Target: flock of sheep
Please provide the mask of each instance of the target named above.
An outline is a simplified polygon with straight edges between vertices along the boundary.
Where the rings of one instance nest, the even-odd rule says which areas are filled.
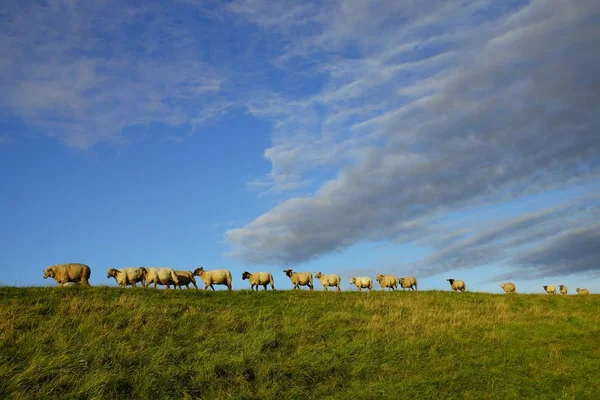
[[[200,277],[205,285],[206,291],[209,287],[215,291],[214,285],[225,285],[230,291],[232,287],[232,276],[230,271],[222,269],[212,270],[205,270],[201,267],[191,271],[168,268],[152,268],[141,267],[137,268],[123,268],[119,269],[111,268],[107,269],[107,279],[114,278],[120,287],[135,286],[139,282],[145,287],[153,283],[155,288],[159,285],[165,285],[168,290],[172,284],[174,288],[188,287],[191,283],[197,290],[195,275]],[[89,266],[78,263],[51,265],[43,271],[43,279],[52,278],[61,286],[71,283],[77,283],[89,286],[89,280],[91,273]],[[380,275],[375,278],[382,289],[396,290],[399,286],[404,289],[417,290],[417,280],[414,276],[402,277],[398,278],[393,275]],[[269,284],[274,291],[274,280],[272,274],[268,272],[243,272],[241,280],[249,280],[252,290],[261,286],[266,290]],[[296,290],[305,285],[312,291],[314,287],[313,282],[313,274],[309,272],[295,272],[291,269],[285,269],[284,273],[289,277]],[[314,276],[319,280],[326,292],[330,286],[341,292],[341,280],[339,275],[316,272]],[[352,277],[349,282],[356,286],[360,292],[364,289],[373,290],[373,280],[369,277]],[[463,292],[467,289],[463,280],[447,279],[453,291]],[[507,293],[516,293],[516,287],[514,283],[503,283],[499,286]],[[554,285],[542,286],[548,294],[555,294],[556,290]],[[589,289],[576,288],[576,293],[581,294],[589,294]],[[560,294],[567,294],[568,290],[565,285],[559,285]]]

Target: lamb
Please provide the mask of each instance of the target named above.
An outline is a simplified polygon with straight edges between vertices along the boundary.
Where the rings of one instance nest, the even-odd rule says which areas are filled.
[[[53,278],[60,286],[64,286],[67,282],[75,282],[80,283],[83,285],[90,286],[89,281],[91,271],[88,265],[77,263],[70,263],[68,264],[60,264],[47,267],[43,272],[43,278],[46,279],[49,277]]]
[[[189,285],[190,283],[196,288],[194,289],[198,289],[193,273],[191,271],[183,270],[175,270],[175,273],[177,277],[179,282],[176,287],[174,284],[174,288],[177,288],[182,289],[182,286],[184,286],[189,289],[190,289]]]
[[[514,283],[503,283],[499,285],[504,291],[506,293],[515,293],[516,291],[516,287]]]
[[[545,285],[547,286],[543,286],[544,290],[549,294],[554,294],[556,293],[555,286],[553,285]]]
[[[562,295],[566,295],[568,291],[568,290],[567,286],[563,285],[559,285],[559,290]]]
[[[407,289],[408,288],[412,290],[417,290],[417,281],[416,277],[412,276],[407,276],[409,277],[402,277],[398,278],[398,281],[400,285],[403,289]]]
[[[158,284],[162,285],[166,285],[166,288],[169,289],[171,284],[175,285],[179,285],[179,280],[175,272],[172,268],[150,268],[140,267],[137,272],[142,276],[145,283],[148,288],[153,282],[156,289]]]
[[[311,293],[313,290],[313,275],[309,272],[295,272],[291,269],[286,269],[282,271],[289,277],[291,281],[294,285],[294,289],[299,289],[300,286],[309,286]]]
[[[323,286],[324,291],[328,291],[328,287],[337,287],[337,292],[341,291],[341,280],[339,275],[335,274],[327,274],[323,275],[321,272],[317,272],[316,271],[315,276],[320,282]]]
[[[210,287],[215,292],[214,284],[221,285],[226,285],[229,291],[233,290],[232,289],[232,276],[230,271],[223,269],[211,270],[205,271],[202,266],[194,270],[193,275],[198,276],[202,279],[205,285],[205,291]]]
[[[272,274],[268,272],[258,272],[252,273],[245,271],[242,275],[242,280],[248,279],[251,284],[251,290],[254,290],[255,285],[258,292],[258,286],[263,286],[266,291],[267,287],[270,283],[272,289],[275,290],[274,285],[274,280]]]
[[[120,287],[125,287],[129,285],[136,287],[137,282],[141,282],[143,287],[145,284],[143,277],[139,272],[139,268],[120,268],[122,269],[109,268],[107,271],[107,278],[109,279],[114,276],[115,280]]]
[[[451,287],[454,291],[458,291],[463,292],[466,290],[466,286],[463,280],[448,279],[446,280],[450,283]]]
[[[361,292],[363,287],[364,288],[371,290],[373,286],[372,281],[370,277],[353,277],[350,279],[350,283],[355,285],[359,290]]]
[[[396,277],[392,275],[386,275],[380,274],[378,275],[377,275],[376,279],[379,283],[383,291],[385,291],[385,288],[389,288],[393,290],[397,289],[398,285],[398,281]]]
[[[588,289],[582,288],[576,288],[576,290],[577,294],[582,295],[589,295],[590,293]]]

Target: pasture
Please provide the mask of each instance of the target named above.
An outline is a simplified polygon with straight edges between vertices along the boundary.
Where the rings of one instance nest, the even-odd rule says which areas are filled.
[[[492,399],[525,398],[578,399],[596,398],[600,392],[600,296],[500,295],[433,291],[372,293],[307,291],[231,292],[174,291],[104,287],[24,288],[1,287],[0,298],[0,398],[7,399],[120,399],[198,398],[267,399],[348,399],[445,398]]]

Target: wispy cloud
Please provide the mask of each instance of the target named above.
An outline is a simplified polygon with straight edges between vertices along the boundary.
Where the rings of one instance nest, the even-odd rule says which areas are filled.
[[[0,39],[0,70],[2,95],[0,102],[10,113],[19,117],[45,134],[57,137],[74,147],[85,149],[104,141],[122,141],[124,128],[158,122],[172,126],[186,124],[196,126],[211,118],[218,117],[227,107],[227,102],[221,99],[220,93],[227,75],[205,62],[193,39],[193,34],[207,34],[189,16],[186,20],[174,6],[167,8],[151,1],[143,6],[125,5],[121,7],[102,2],[82,2],[52,1],[44,3],[26,1],[6,3],[2,16],[3,35]],[[223,109],[217,109],[217,104],[223,105]]]
[[[303,180],[311,170],[333,166],[339,170],[338,177],[323,184],[314,195],[287,200],[243,227],[226,231],[235,256],[249,263],[301,263],[364,240],[392,240],[426,228],[416,221],[430,222],[444,213],[464,211],[491,201],[498,203],[536,193],[567,188],[578,182],[597,182],[600,163],[600,142],[597,133],[600,123],[600,80],[595,72],[600,66],[600,54],[591,50],[600,32],[595,21],[600,15],[599,6],[593,1],[582,1],[575,5],[557,1],[535,1],[505,8],[485,2],[445,3],[441,7],[378,1],[378,7],[356,6],[356,2],[339,2],[322,21],[320,27],[297,37],[286,36],[285,28],[280,33],[288,42],[282,57],[293,71],[295,61],[305,69],[310,64],[297,59],[314,60],[314,74],[325,83],[300,99],[292,95],[272,106],[266,101],[255,115],[274,121],[274,145],[264,153],[274,165],[270,176],[274,185]],[[552,217],[552,231],[567,238],[575,232],[562,215]],[[461,261],[487,254],[485,244],[467,246]],[[535,256],[511,259],[516,264],[535,264],[540,272],[548,259]],[[480,263],[502,260],[505,254],[494,253]],[[440,237],[452,232],[434,231],[431,244]],[[516,230],[525,231],[524,221],[516,221]],[[580,269],[595,268],[591,263],[580,263]],[[541,241],[541,251],[552,242]],[[456,267],[458,263],[446,263],[445,268]],[[581,217],[583,208],[574,211]]]

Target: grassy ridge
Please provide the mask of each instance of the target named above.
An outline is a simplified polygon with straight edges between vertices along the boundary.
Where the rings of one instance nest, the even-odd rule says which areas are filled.
[[[430,292],[362,293],[316,293],[284,291],[253,293],[243,291],[207,293],[196,291],[177,291],[75,287],[71,288],[0,288],[0,398],[155,398],[412,398],[596,398],[600,390],[600,296],[495,295],[471,293]]]

